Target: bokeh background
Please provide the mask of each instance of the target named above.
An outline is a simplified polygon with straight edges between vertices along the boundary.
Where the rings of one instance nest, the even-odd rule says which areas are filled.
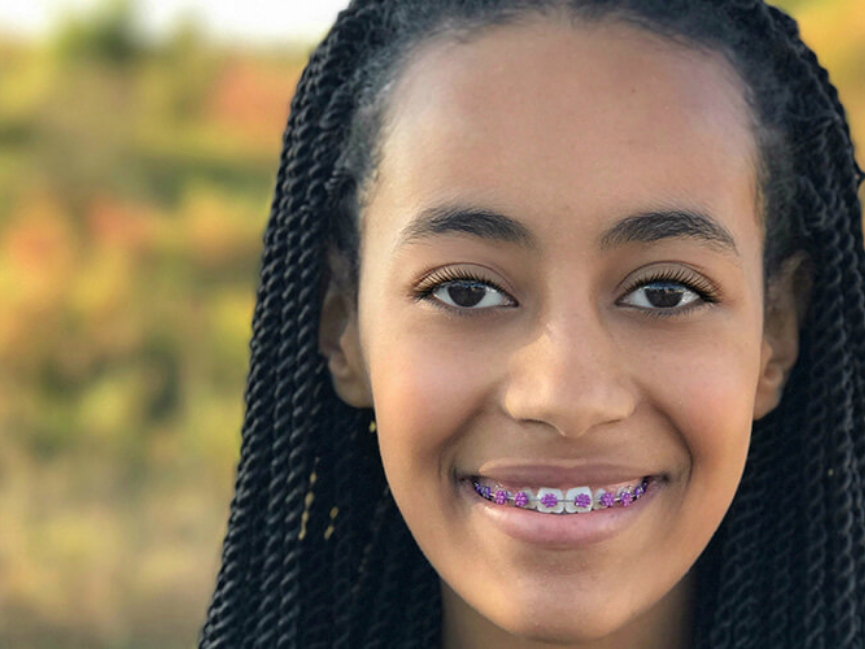
[[[233,484],[259,251],[292,90],[328,10],[300,26],[290,11],[319,0],[284,0],[260,18],[257,32],[247,2],[244,20],[190,13],[158,24],[148,23],[149,11],[172,0],[112,0],[83,7],[55,0],[50,25],[34,25],[0,14],[0,647],[15,649],[168,649],[193,646],[214,582]],[[829,69],[850,114],[855,139],[865,148],[865,3],[861,0],[791,0],[781,3],[800,19],[804,35]]]

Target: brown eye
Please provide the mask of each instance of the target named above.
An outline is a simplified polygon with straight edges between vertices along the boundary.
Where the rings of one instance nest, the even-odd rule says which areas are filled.
[[[666,281],[655,281],[639,287],[630,292],[622,301],[622,303],[642,309],[653,310],[672,310],[682,308],[692,304],[702,299],[698,293],[682,283]]]
[[[463,280],[456,280],[446,282],[440,285],[431,292],[432,297],[449,306],[462,309],[478,309],[512,305],[512,301],[496,288],[480,282]]]

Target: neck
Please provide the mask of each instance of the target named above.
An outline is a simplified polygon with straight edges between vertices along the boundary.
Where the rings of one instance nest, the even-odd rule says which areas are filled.
[[[443,632],[442,649],[487,649],[492,646],[501,649],[686,649],[691,646],[692,628],[692,617],[695,575],[689,573],[655,605],[625,626],[604,637],[571,644],[555,644],[515,636],[495,625],[469,606],[445,584],[442,584],[443,602]]]

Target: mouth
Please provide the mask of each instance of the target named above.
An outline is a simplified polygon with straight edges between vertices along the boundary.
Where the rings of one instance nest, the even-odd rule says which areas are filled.
[[[627,508],[644,496],[655,482],[651,475],[630,482],[601,486],[576,486],[565,489],[549,487],[515,487],[501,484],[493,480],[479,476],[472,476],[469,480],[478,496],[499,506],[530,510],[543,514],[566,515],[578,515],[611,508]]]
[[[621,539],[628,539],[627,543],[640,541],[625,530],[646,525],[646,512],[667,501],[659,498],[671,483],[669,474],[631,463],[582,462],[578,464],[559,461],[538,463],[516,462],[505,459],[484,462],[472,470],[454,476],[460,498],[468,507],[464,511],[485,535],[497,530],[526,548],[570,552]]]

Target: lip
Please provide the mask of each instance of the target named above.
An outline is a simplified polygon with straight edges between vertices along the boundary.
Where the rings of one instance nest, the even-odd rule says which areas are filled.
[[[657,482],[652,482],[644,496],[627,508],[620,507],[598,510],[583,514],[555,515],[491,503],[477,494],[468,482],[461,482],[460,489],[464,497],[470,501],[473,513],[482,518],[484,524],[490,524],[506,535],[520,542],[548,549],[570,550],[602,543],[618,536],[634,523],[651,503],[658,491]]]
[[[644,467],[611,464],[585,463],[577,464],[557,463],[531,464],[523,463],[490,462],[480,465],[475,472],[460,477],[478,476],[500,484],[517,488],[526,487],[533,488],[542,487],[566,489],[577,486],[602,486],[634,482],[638,484],[645,476],[652,476],[657,480],[659,476],[658,472]]]
[[[469,476],[461,477],[458,484],[460,496],[470,504],[472,515],[478,517],[480,525],[491,526],[517,542],[548,550],[572,550],[599,544],[616,538],[640,518],[663,487],[663,475],[634,467],[607,464],[603,465],[525,464],[488,463],[478,468],[477,474],[500,483],[528,487],[539,486],[562,489],[575,486],[613,484],[628,482],[637,483],[648,477],[649,486],[645,494],[628,507],[614,507],[581,514],[560,515],[541,513],[516,507],[495,504],[477,494]]]

